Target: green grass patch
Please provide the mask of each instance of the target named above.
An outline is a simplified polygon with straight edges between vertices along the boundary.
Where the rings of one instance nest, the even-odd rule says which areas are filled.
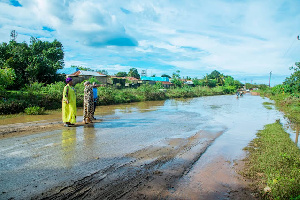
[[[24,112],[28,115],[41,115],[45,113],[45,109],[43,106],[42,108],[37,106],[35,106],[31,107],[25,108]]]
[[[285,132],[282,125],[278,122],[264,126],[266,127],[257,133],[257,137],[245,149],[248,153],[246,160],[246,167],[243,174],[254,181],[253,188],[259,191],[262,199],[300,199],[300,150],[290,138],[288,133]],[[268,186],[271,190],[267,192],[263,190]]]
[[[274,105],[274,103],[270,102],[263,102],[263,105],[266,105],[264,106],[269,105]]]

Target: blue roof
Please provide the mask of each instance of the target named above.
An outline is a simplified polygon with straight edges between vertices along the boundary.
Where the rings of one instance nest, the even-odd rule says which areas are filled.
[[[167,77],[141,77],[141,80],[145,80],[156,81],[164,81],[169,82],[169,78]]]
[[[67,68],[59,69],[57,70],[57,74],[64,74],[68,75],[74,73],[80,69],[73,67],[69,67],[71,68]]]

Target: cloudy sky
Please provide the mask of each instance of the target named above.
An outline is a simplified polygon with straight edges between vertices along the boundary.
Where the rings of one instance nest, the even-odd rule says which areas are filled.
[[[200,0],[110,0],[106,1],[92,0],[0,0],[0,42],[9,42],[11,30],[16,30],[18,42],[26,41],[28,44],[31,36],[36,37],[42,40],[52,41],[56,38],[63,44],[65,52],[65,67],[76,65],[97,69],[106,69],[110,75],[122,71],[128,72],[131,67],[137,68],[139,72],[146,69],[148,76],[155,74],[159,76],[165,73],[170,75],[180,69],[180,75],[201,78],[215,69],[226,75],[230,75],[242,82],[264,83],[268,84],[270,71],[272,71],[271,84],[279,83],[292,73],[289,69],[296,61],[300,61],[300,40],[296,40],[300,32],[300,0],[289,0],[285,1],[273,0],[212,0],[208,1]]]

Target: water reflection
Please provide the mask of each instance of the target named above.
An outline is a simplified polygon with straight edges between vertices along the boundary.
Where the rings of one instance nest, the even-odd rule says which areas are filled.
[[[96,131],[94,124],[90,126],[84,128],[83,132],[84,140],[84,148],[86,152],[86,156],[91,157],[89,158],[94,158],[96,157],[95,152],[97,149],[96,142]]]
[[[99,106],[96,108],[96,112],[95,115],[111,115],[116,114],[116,115],[120,114],[129,113],[139,112],[142,113],[156,110],[160,107],[164,105],[165,101],[148,101],[144,102],[139,102],[124,104],[115,105],[103,106]]]
[[[288,122],[286,122],[285,129],[286,127],[286,131],[287,129],[289,134],[290,134],[290,138],[294,141],[297,146],[300,147],[299,143],[298,145],[299,138],[300,124],[298,123],[294,123],[290,121]],[[295,139],[293,135],[293,134],[295,134]]]
[[[61,144],[62,148],[62,160],[64,165],[68,168],[72,168],[75,162],[76,146],[76,128],[68,128],[62,130],[62,140]]]
[[[296,123],[292,124],[293,131],[294,129],[295,131],[295,144],[298,145],[299,132],[300,128],[300,124],[299,123]]]
[[[295,143],[298,144],[299,132],[299,125],[297,125],[296,128],[296,134]]]

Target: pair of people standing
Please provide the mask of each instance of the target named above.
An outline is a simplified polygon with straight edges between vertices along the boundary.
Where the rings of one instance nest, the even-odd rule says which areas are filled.
[[[83,110],[84,108],[83,117],[83,123],[92,123],[92,120],[96,120],[96,118],[94,118],[94,113],[96,108],[97,94],[97,87],[101,86],[95,83],[95,81],[92,85],[89,81],[86,81],[84,84],[85,87],[84,92],[84,105]]]
[[[75,91],[72,86],[73,84],[72,78],[67,78],[66,81],[67,85],[64,87],[62,103],[62,117],[64,124],[64,126],[69,127],[70,125],[74,125],[76,122],[76,112],[77,114],[76,105],[76,98]],[[94,112],[96,107],[97,94],[97,90],[94,89],[95,93],[92,89],[101,86],[94,83],[91,85],[89,81],[88,81],[84,83],[85,88],[84,91],[84,103],[83,108],[84,106],[83,121],[85,123],[92,123],[93,118],[95,120],[94,116]]]

